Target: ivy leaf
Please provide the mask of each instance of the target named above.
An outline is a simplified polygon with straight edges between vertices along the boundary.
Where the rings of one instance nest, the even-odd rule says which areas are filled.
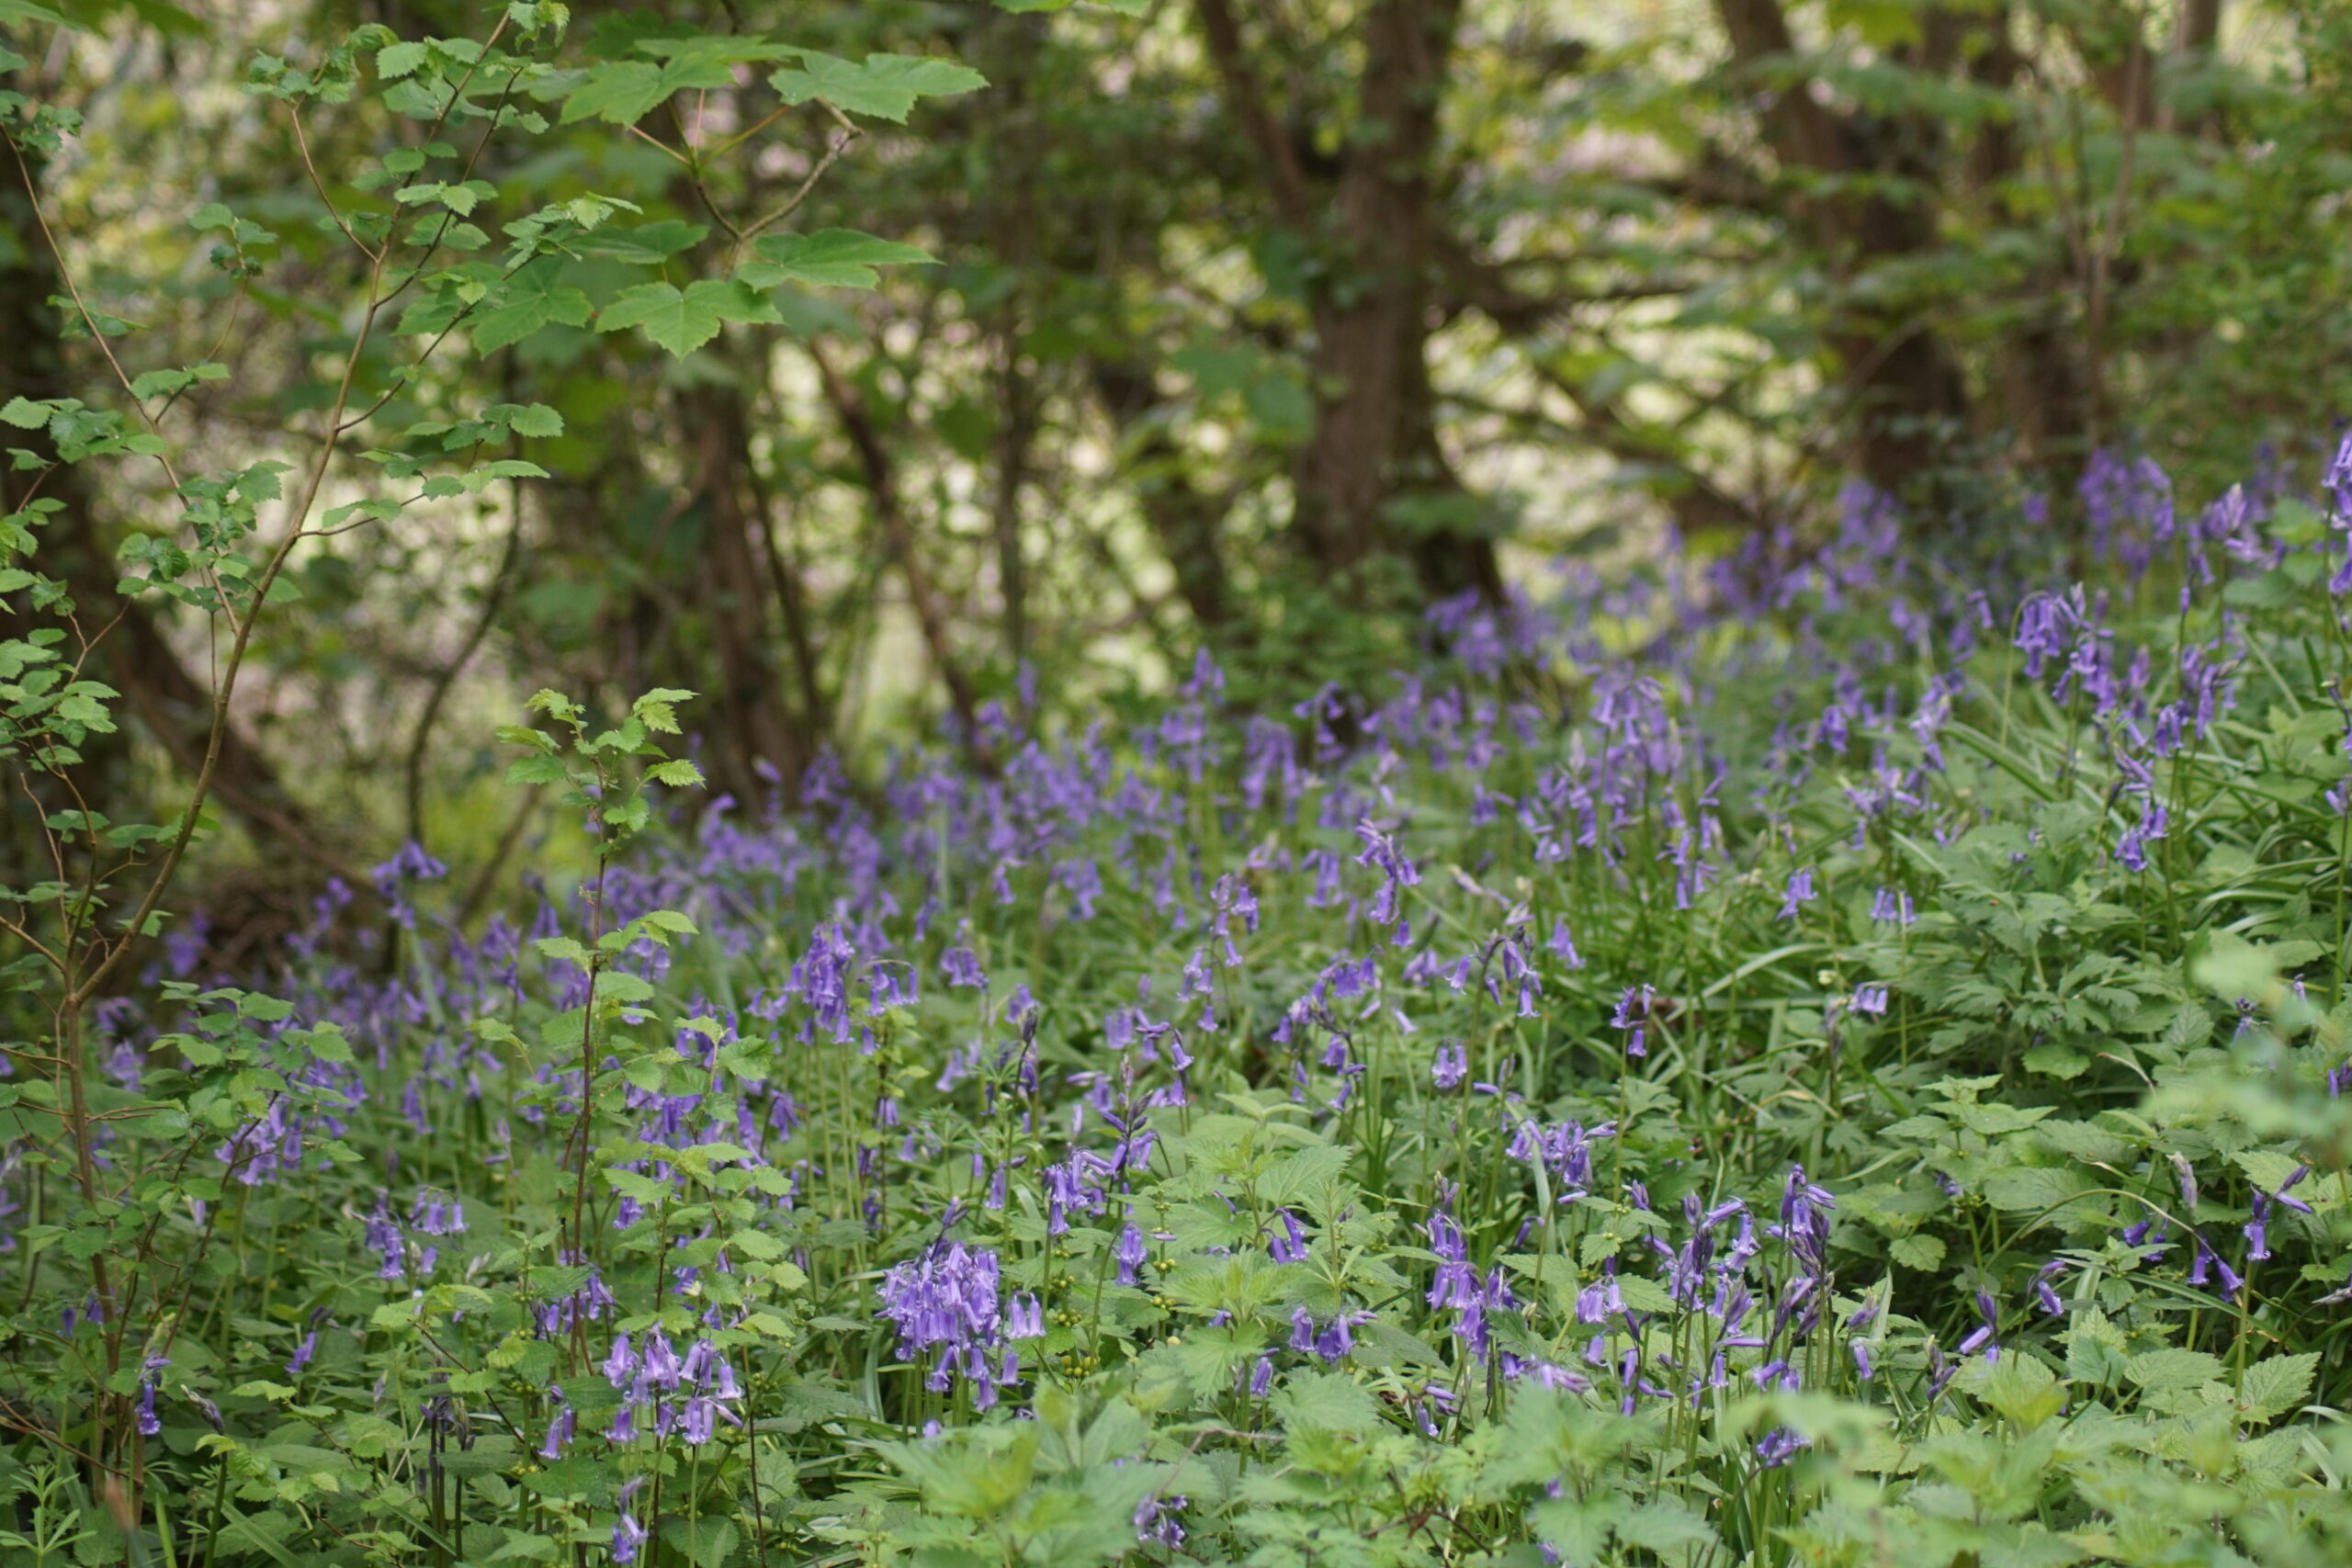
[[[668,283],[645,284],[621,293],[598,317],[597,330],[605,333],[637,326],[654,343],[681,359],[715,338],[727,322],[774,322],[781,320],[771,302],[739,281],[706,279],[694,282],[683,292]]]
[[[876,53],[867,55],[862,64],[816,51],[802,51],[802,67],[779,71],[770,77],[770,85],[786,102],[794,106],[821,98],[846,113],[865,115],[903,124],[917,98],[959,95],[987,85],[986,78],[967,67],[941,59]]]
[[[829,229],[808,234],[778,234],[761,237],[752,247],[758,259],[738,267],[736,276],[752,288],[768,288],[789,283],[869,289],[878,282],[877,266],[902,265],[934,265],[934,258],[922,249],[847,230]]]

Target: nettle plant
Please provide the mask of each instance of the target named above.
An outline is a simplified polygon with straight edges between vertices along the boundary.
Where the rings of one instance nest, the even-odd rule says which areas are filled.
[[[632,333],[683,356],[734,323],[780,321],[768,291],[786,284],[871,286],[876,265],[928,259],[913,248],[842,231],[796,235],[781,227],[870,114],[902,119],[915,99],[981,85],[952,62],[876,55],[858,64],[763,39],[663,36],[578,70],[562,64],[567,6],[515,0],[481,39],[405,39],[369,25],[309,62],[257,56],[244,85],[293,130],[319,232],[345,265],[296,273],[296,289],[352,278],[349,294],[298,300],[339,336],[322,406],[291,397],[290,459],[262,453],[223,468],[180,432],[182,401],[218,393],[267,400],[209,358],[178,364],[92,297],[58,245],[65,335],[87,341],[104,391],[6,404],[23,505],[0,521],[0,585],[13,614],[0,658],[0,765],[30,825],[31,877],[0,891],[0,928],[7,932],[9,1165],[32,1197],[12,1242],[23,1264],[0,1419],[31,1465],[14,1546],[40,1561],[145,1559],[202,1536],[208,1562],[243,1547],[284,1559],[285,1517],[240,1514],[238,1502],[301,1510],[336,1493],[333,1474],[293,1477],[224,1436],[213,1404],[214,1435],[158,1470],[156,1401],[217,1356],[204,1342],[235,1327],[222,1288],[243,1258],[222,1249],[223,1213],[277,1170],[360,1158],[337,1134],[365,1090],[343,1032],[295,1023],[288,1004],[252,991],[165,982],[148,1005],[175,1024],[128,1066],[103,1061],[102,1037],[150,943],[172,931],[174,880],[208,833],[230,716],[270,617],[300,615],[298,560],[356,528],[396,528],[424,510],[547,475],[522,453],[563,428],[554,409],[473,397],[484,362],[553,326]],[[209,730],[198,768],[158,821],[120,821],[96,807],[84,786],[95,752],[118,735],[118,694],[101,679],[110,635],[44,567],[43,536],[68,503],[142,465],[159,477],[172,520],[132,532],[121,548],[119,592],[164,609],[175,632],[210,648]],[[491,174],[515,162],[492,147],[566,134],[571,126],[628,134],[677,162],[730,237],[718,276],[610,285],[613,263],[666,275],[698,230],[643,217],[627,196],[587,191],[524,210]],[[605,850],[646,825],[646,782],[691,783],[691,764],[661,761],[632,773],[681,694],[655,693],[614,730],[592,733],[561,698],[538,704],[568,739],[524,765],[571,775]],[[689,929],[682,918],[639,914],[549,953],[577,965],[586,993],[563,1026],[594,1087],[575,1088],[574,1181],[592,1154],[597,1029],[640,1019],[643,982],[607,970],[610,955]],[[746,220],[719,215],[712,180],[798,105],[837,125],[827,155],[787,201]],[[736,135],[663,141],[636,123],[674,96],[735,85],[767,69],[776,111]],[[189,220],[240,304],[277,285],[282,237],[248,215],[212,202]],[[529,1301],[584,1314],[594,1250],[574,1196],[569,1226],[536,1245]],[[401,1531],[446,1517],[432,1502],[346,1504],[344,1539],[393,1562],[455,1550]],[[40,166],[78,131],[73,108],[7,93],[0,115],[23,166]],[[327,126],[382,150],[347,171],[311,161]],[[384,426],[429,397],[449,401],[446,416]],[[412,851],[391,863],[390,886],[430,863]],[[293,1388],[263,1384],[247,1394],[302,1407]],[[574,1339],[560,1370],[581,1374],[585,1341]],[[469,1472],[435,1454],[435,1483]],[[429,1332],[431,1302],[404,1327]]]

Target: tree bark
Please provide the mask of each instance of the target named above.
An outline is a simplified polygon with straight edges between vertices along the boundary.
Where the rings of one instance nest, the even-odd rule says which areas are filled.
[[[875,520],[902,580],[921,633],[947,694],[961,732],[960,740],[975,764],[992,771],[995,762],[978,735],[977,694],[956,653],[946,615],[936,595],[911,523],[905,511],[897,480],[896,465],[857,388],[838,372],[827,352],[812,340],[807,345],[828,400],[851,444],[865,479]]]
[[[1766,141],[1784,168],[1815,176],[1870,175],[1878,178],[1798,197],[1792,206],[1800,225],[1826,252],[1840,276],[1856,277],[1874,265],[1917,254],[1936,243],[1935,211],[1927,200],[1900,200],[1883,188],[1891,177],[1924,190],[1933,175],[1937,128],[1917,117],[1864,125],[1836,116],[1801,85],[1770,91],[1760,115]],[[1851,459],[1861,476],[1883,490],[1898,492],[1917,483],[1950,432],[1965,428],[1971,411],[1964,376],[1949,344],[1927,322],[1849,305],[1840,310],[1827,334],[1849,402]],[[1793,41],[1779,0],[1716,0],[1737,69],[1748,74],[1794,55]],[[1927,28],[1939,58],[1956,46],[1948,28]]]
[[[1380,554],[1394,553],[1409,559],[1422,592],[1435,598],[1470,590],[1498,598],[1501,581],[1491,537],[1461,521],[1469,498],[1440,448],[1428,362],[1431,270],[1438,254],[1437,121],[1459,17],[1459,0],[1372,0],[1362,21],[1363,57],[1353,124],[1335,177],[1319,190],[1272,108],[1227,0],[1198,0],[1197,14],[1232,110],[1257,147],[1277,220],[1324,253],[1328,263],[1309,294],[1316,337],[1309,357],[1316,418],[1294,466],[1294,532],[1309,561],[1326,572],[1350,578]]]
[[[1178,592],[1197,626],[1211,631],[1225,627],[1233,614],[1232,591],[1219,547],[1225,499],[1203,491],[1188,472],[1181,447],[1162,423],[1150,420],[1156,402],[1148,367],[1098,359],[1091,370],[1097,394],[1110,416],[1133,443],[1126,467],[1141,509],[1172,570]]]
[[[761,558],[761,543],[754,536],[765,525],[752,503],[749,421],[741,389],[730,383],[699,385],[680,396],[682,428],[693,441],[693,510],[702,532],[695,551],[697,608],[706,621],[717,679],[716,705],[725,742],[710,760],[715,781],[740,799],[757,800],[767,787],[759,765],[764,762],[789,795],[813,756],[807,728],[786,704],[784,680],[768,654],[774,644],[766,609],[774,577]]]

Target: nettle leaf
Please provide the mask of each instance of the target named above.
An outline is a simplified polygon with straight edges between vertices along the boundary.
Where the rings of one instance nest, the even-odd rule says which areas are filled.
[[[2239,1406],[2248,1420],[2264,1422],[2300,1407],[2310,1395],[2319,1356],[2315,1352],[2267,1358],[2246,1369],[2238,1394]]]
[[[1616,1522],[1616,1534],[1622,1542],[1648,1549],[1665,1557],[1693,1548],[1712,1549],[1718,1543],[1714,1529],[1681,1497],[1668,1495],[1645,1503]]]
[[[640,285],[621,294],[598,316],[597,330],[606,333],[637,326],[650,341],[681,358],[713,340],[729,321],[773,323],[781,321],[771,302],[739,281],[706,279],[692,283],[683,291],[667,283]]]
[[[2150,1391],[2194,1388],[2221,1380],[2224,1368],[2222,1362],[2211,1354],[2176,1348],[2171,1348],[2132,1356],[2126,1363],[2126,1375],[2134,1384]]]
[[[967,66],[937,58],[874,53],[859,63],[815,51],[801,51],[802,66],[775,73],[769,84],[787,104],[797,105],[822,98],[845,113],[869,116],[903,124],[916,101],[922,97],[956,96],[987,86],[987,79]]]
[[[779,234],[761,237],[752,246],[758,259],[737,268],[737,277],[752,288],[764,288],[791,284],[872,289],[878,281],[877,266],[905,265],[935,265],[935,258],[919,248],[846,230],[830,229],[808,234]]]

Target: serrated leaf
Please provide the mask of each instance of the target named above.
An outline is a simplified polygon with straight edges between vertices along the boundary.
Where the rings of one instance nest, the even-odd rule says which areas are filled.
[[[633,125],[670,96],[675,87],[664,85],[662,68],[644,61],[605,62],[590,68],[566,98],[560,121],[568,125],[593,118],[618,126]]]
[[[822,287],[871,288],[878,282],[877,266],[934,264],[934,258],[920,248],[847,230],[829,229],[808,234],[765,235],[753,243],[756,259],[738,268],[737,276],[753,288],[767,288],[793,283]]]
[[[986,79],[972,69],[943,59],[870,53],[861,64],[815,51],[803,51],[801,67],[775,73],[769,84],[786,103],[797,105],[821,98],[845,112],[904,123],[914,103],[922,97],[955,96],[986,86]]]
[[[529,438],[550,438],[561,435],[565,428],[562,417],[555,409],[543,404],[529,404],[515,412],[508,420],[509,428],[516,434]]]
[[[2237,1399],[2247,1419],[2264,1422],[2300,1407],[2311,1393],[2319,1355],[2312,1352],[2267,1358],[2246,1368]]]
[[[1567,1562],[1579,1563],[1599,1562],[1606,1552],[1610,1529],[1628,1510],[1628,1500],[1620,1494],[1603,1491],[1581,1501],[1572,1495],[1537,1504],[1529,1513],[1529,1521],[1541,1540]]]
[[[2169,1348],[2130,1357],[2126,1363],[2126,1375],[2133,1383],[2149,1390],[2191,1388],[2221,1379],[2223,1364],[2211,1354],[2177,1348]]]
[[[583,326],[589,321],[593,308],[586,293],[557,282],[560,264],[553,258],[544,256],[518,272],[493,298],[497,303],[477,313],[469,329],[476,350],[486,354],[519,343],[550,325]]]
[[[399,79],[413,73],[424,64],[428,52],[424,43],[417,41],[400,41],[384,47],[377,52],[376,62],[379,77],[387,81]]]
[[[2075,1168],[2046,1168],[2012,1166],[1998,1168],[1987,1175],[1982,1187],[1985,1199],[1996,1208],[2014,1213],[2036,1213],[2054,1209],[2095,1185],[2089,1175]]]
[[[1330,1371],[1292,1373],[1272,1401],[1287,1426],[1348,1434],[1370,1434],[1382,1425],[1379,1409],[1371,1393],[1344,1373]]]
[[[1622,1542],[1645,1548],[1668,1559],[1685,1549],[1696,1547],[1713,1548],[1716,1543],[1716,1531],[1680,1497],[1666,1494],[1638,1506],[1616,1522],[1615,1532]]]
[[[683,357],[714,339],[728,321],[771,322],[780,320],[771,303],[755,291],[734,280],[704,279],[692,283],[684,292],[666,283],[645,284],[624,292],[599,314],[596,330],[604,333],[635,327],[674,356]]]
[[[1946,1254],[1946,1245],[1940,1237],[1930,1235],[1913,1235],[1899,1238],[1890,1244],[1888,1251],[1894,1260],[1906,1267],[1925,1272],[1934,1272],[1941,1267]]]

